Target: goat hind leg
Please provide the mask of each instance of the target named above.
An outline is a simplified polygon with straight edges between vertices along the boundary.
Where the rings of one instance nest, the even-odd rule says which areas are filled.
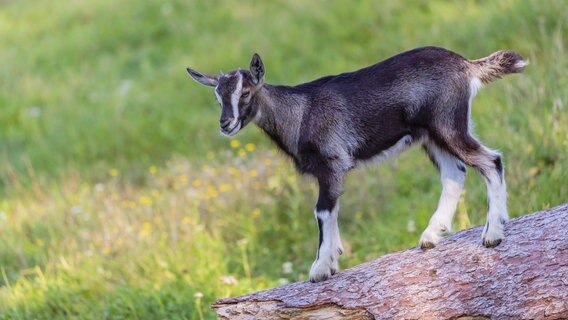
[[[482,146],[483,153],[487,154],[485,161],[486,165],[480,169],[486,183],[488,195],[488,206],[487,221],[482,233],[482,242],[487,247],[494,247],[499,245],[504,237],[504,224],[508,219],[506,183],[504,177],[504,172],[501,155],[497,152]]]
[[[465,134],[455,143],[449,145],[452,149],[454,153],[458,155],[462,161],[478,170],[484,178],[486,184],[488,195],[488,207],[487,220],[482,235],[482,242],[487,247],[494,247],[500,244],[504,236],[504,223],[508,220],[506,183],[504,177],[504,172],[501,155],[497,152],[486,147],[469,134]]]

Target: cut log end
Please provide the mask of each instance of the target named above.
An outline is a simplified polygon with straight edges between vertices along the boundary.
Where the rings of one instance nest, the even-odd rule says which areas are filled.
[[[480,227],[462,231],[445,238],[434,248],[426,250],[416,248],[387,255],[336,274],[328,280],[320,283],[300,282],[239,297],[218,300],[213,305],[220,319],[459,319],[463,320],[486,319],[568,319],[568,216],[568,203],[558,207],[513,219],[506,224],[504,240],[498,247],[487,249],[479,241]]]

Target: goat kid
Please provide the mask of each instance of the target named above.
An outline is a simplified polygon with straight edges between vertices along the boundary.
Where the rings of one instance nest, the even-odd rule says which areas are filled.
[[[319,244],[316,259],[311,268],[310,281],[316,282],[325,280],[338,271],[338,258],[343,252],[337,220],[344,175],[358,164],[370,161],[381,161],[402,151],[413,145],[421,145],[441,174],[442,192],[437,208],[420,238],[421,248],[433,248],[440,240],[442,235],[450,231],[452,219],[463,189],[467,165],[474,168],[484,177],[488,194],[488,208],[487,221],[482,233],[482,242],[487,248],[499,245],[504,237],[504,224],[508,218],[503,162],[499,153],[486,147],[471,134],[470,113],[472,100],[482,85],[507,74],[521,72],[528,63],[518,53],[502,50],[478,60],[467,60],[460,55],[442,48],[424,47],[405,52],[371,66],[352,72],[331,76],[295,86],[269,85],[264,82],[265,68],[258,53],[253,55],[249,70],[239,69],[223,75],[209,75],[187,68],[191,77],[201,84],[215,88],[215,94],[221,107],[220,127],[222,135],[233,136],[253,120],[294,162],[299,172],[315,176],[319,184],[319,197],[314,211],[319,231]]]

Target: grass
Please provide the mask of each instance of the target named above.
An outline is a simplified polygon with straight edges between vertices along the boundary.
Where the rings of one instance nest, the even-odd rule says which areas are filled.
[[[254,127],[248,128],[234,141],[220,137],[217,130],[218,112],[212,92],[188,79],[186,65],[207,73],[247,66],[253,51],[261,53],[267,70],[267,82],[292,84],[365,66],[406,49],[426,45],[444,46],[471,58],[479,58],[504,47],[516,50],[532,62],[522,76],[511,76],[485,87],[474,100],[473,116],[477,135],[488,145],[504,152],[512,217],[565,202],[568,191],[567,40],[568,7],[561,1],[401,1],[377,2],[229,1],[69,1],[6,1],[0,5],[1,68],[0,123],[0,319],[119,318],[213,319],[209,304],[218,297],[240,294],[306,278],[318,242],[312,212],[317,192],[311,179],[296,175],[293,168]],[[345,268],[387,253],[415,245],[437,202],[440,191],[437,172],[420,150],[413,150],[381,166],[356,169],[347,179],[340,220],[346,252],[340,264]],[[456,216],[455,230],[483,223],[486,209],[485,187],[478,174],[470,170],[464,195]]]

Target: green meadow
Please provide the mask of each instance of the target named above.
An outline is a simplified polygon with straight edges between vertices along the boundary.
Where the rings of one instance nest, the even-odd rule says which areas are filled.
[[[9,0],[0,2],[0,319],[214,319],[209,304],[217,298],[242,294],[306,279],[317,247],[317,228],[312,214],[317,195],[314,180],[297,175],[292,165],[253,124],[233,139],[221,137],[218,127],[219,109],[212,90],[191,81],[184,67],[212,73],[247,67],[255,51],[263,57],[268,84],[294,84],[367,66],[405,50],[427,45],[443,46],[474,60],[504,48],[515,50],[531,61],[524,74],[508,76],[484,87],[474,100],[472,113],[476,135],[487,145],[503,152],[508,186],[510,215],[516,217],[568,201],[568,3],[562,0],[430,1],[181,1],[93,0],[89,1]],[[418,147],[379,166],[360,167],[349,174],[341,201],[340,223],[345,249],[340,266],[347,268],[391,252],[415,246],[437,204],[441,189],[436,169]],[[454,221],[454,231],[485,223],[486,187],[478,173],[469,169],[466,188]]]

